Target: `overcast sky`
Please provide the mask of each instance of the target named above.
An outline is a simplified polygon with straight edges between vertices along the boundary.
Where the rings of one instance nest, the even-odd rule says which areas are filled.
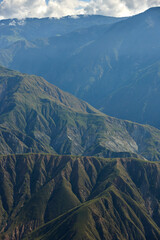
[[[14,18],[37,17],[39,18],[44,17],[60,17],[68,15],[87,14],[98,14],[110,16],[118,16],[116,17],[133,15],[143,11],[151,7],[160,6],[160,0],[0,0],[0,19],[9,18]]]

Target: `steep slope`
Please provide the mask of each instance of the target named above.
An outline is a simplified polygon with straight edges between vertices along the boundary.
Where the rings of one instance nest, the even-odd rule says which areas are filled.
[[[0,167],[1,187],[0,196],[1,216],[0,220],[1,232],[1,239],[23,239],[26,234],[27,239],[68,239],[111,239],[111,236],[117,239],[159,239],[160,235],[160,228],[159,215],[160,207],[159,202],[160,198],[159,194],[160,190],[160,164],[131,158],[106,159],[94,157],[57,156],[44,154],[29,154],[27,155],[0,156]],[[47,223],[29,237],[27,237],[29,232],[42,225],[43,223]],[[46,222],[55,219],[48,223]]]
[[[160,131],[152,127],[141,125],[126,121],[119,120],[105,115],[101,113],[86,103],[48,83],[43,78],[19,73],[0,67],[0,124],[1,154],[36,152],[45,152],[62,154],[85,155],[95,155],[107,157],[117,156],[115,152],[122,152],[123,157],[125,152],[129,152],[141,155],[150,160],[159,160],[160,152]]]
[[[59,37],[50,38],[44,41],[30,43],[26,42],[18,42],[6,49],[3,49],[0,54],[1,63],[6,64],[6,66],[26,72],[41,75],[59,87],[83,99],[107,114],[116,117],[153,125],[159,129],[159,121],[160,113],[157,106],[160,100],[158,95],[159,89],[159,79],[160,32],[159,28],[160,20],[160,8],[153,8],[143,13],[109,25],[92,26],[94,27],[68,33]]]
[[[153,193],[155,190],[155,185],[158,184],[160,178],[157,175],[157,169],[159,172],[159,165],[154,164],[152,163],[148,165],[148,163],[143,161],[127,159],[118,159],[107,164],[100,174],[95,188],[93,192],[94,199],[90,200],[79,207],[56,219],[45,225],[26,239],[48,239],[46,240],[55,239],[108,239],[106,240],[114,239],[135,239],[133,240],[142,239],[159,239],[160,235],[159,227],[159,202],[153,197]]]
[[[86,46],[90,45],[92,43],[97,39],[101,37],[112,24],[111,23],[99,25],[101,21],[98,21],[100,16],[95,16],[96,20],[97,18],[97,25],[95,21],[92,27],[92,20],[91,20],[94,16],[90,16],[91,17],[82,18],[83,26],[80,28],[72,30],[72,19],[71,22],[71,30],[63,34],[52,34],[52,27],[50,30],[48,36],[41,38],[36,38],[38,37],[32,39],[28,38],[21,38],[10,45],[1,49],[0,50],[0,63],[5,66],[10,67],[14,69],[26,72],[30,74],[32,73],[40,75],[50,78],[52,73],[52,78],[58,74],[56,68],[59,72],[60,68],[67,59],[79,52]],[[65,30],[66,26],[64,23],[62,25]],[[51,69],[54,64],[54,71]],[[85,22],[88,18],[88,24]],[[89,25],[89,18],[91,22]],[[39,31],[42,32],[40,27]],[[41,27],[41,24],[38,26]],[[73,21],[74,24],[74,18]]]
[[[65,127],[67,121],[73,121],[69,114],[75,111],[80,114],[81,113],[85,114],[88,112],[97,112],[92,107],[70,95],[61,91],[57,88],[49,84],[44,80],[35,76],[24,75],[7,69],[1,68],[0,71],[0,88],[1,86],[0,100],[1,104],[0,109],[1,138],[4,139],[4,143],[8,143],[6,148],[4,144],[4,149],[8,149],[8,151],[2,150],[1,153],[7,153],[41,151],[54,152],[54,148],[50,147],[51,141],[58,141],[58,136],[61,142],[58,145],[65,144],[65,137],[68,138],[65,134],[67,130]],[[49,135],[52,139],[48,139]],[[37,143],[39,147],[35,147]],[[1,147],[3,150],[3,143]]]
[[[79,97],[87,101],[97,108],[106,113],[113,116],[138,122],[151,124],[159,128],[159,124],[158,119],[160,115],[156,104],[160,101],[158,93],[159,89],[159,65],[160,45],[159,47],[160,35],[159,27],[160,19],[160,8],[155,8],[149,10],[146,12],[115,24],[99,39],[83,49],[80,53],[70,58],[70,63],[68,60],[68,65],[64,67],[63,74],[59,74],[59,79],[56,84],[69,92],[69,88],[66,83],[67,79],[68,79],[73,83],[70,91]],[[71,68],[75,69],[73,74]],[[152,115],[150,113],[152,107]]]

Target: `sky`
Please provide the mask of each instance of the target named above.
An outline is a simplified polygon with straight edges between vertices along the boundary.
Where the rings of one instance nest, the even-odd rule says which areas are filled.
[[[142,12],[151,7],[160,6],[160,0],[0,0],[0,19],[13,18],[18,18],[22,19],[28,17],[36,17],[40,18],[45,17],[54,17],[59,18],[68,15],[73,15],[75,16],[79,14],[98,14],[102,15],[118,17],[129,16]]]

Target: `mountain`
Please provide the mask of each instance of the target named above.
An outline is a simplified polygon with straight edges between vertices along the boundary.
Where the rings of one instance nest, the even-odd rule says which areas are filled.
[[[4,149],[2,143],[1,148],[2,148],[1,153],[5,154],[12,153],[39,151],[50,152],[55,152],[53,146],[56,144],[57,151],[58,149],[58,144],[60,148],[67,148],[68,143],[68,149],[71,142],[72,142],[69,136],[72,133],[68,133],[67,125],[73,125],[73,118],[79,117],[83,113],[85,118],[86,113],[99,112],[86,103],[77,99],[73,96],[67,93],[62,92],[61,90],[54,86],[53,86],[40,77],[26,75],[6,69],[2,67],[0,69],[0,90],[1,88],[0,97],[0,120],[1,136],[4,141]],[[65,150],[59,150],[65,152]]]
[[[67,32],[58,36],[49,36],[41,40],[22,40],[14,43],[6,48],[1,49],[0,54],[0,63],[14,69],[43,76],[48,81],[84,100],[88,102],[105,113],[115,117],[152,125],[159,128],[159,122],[160,112],[158,111],[159,97],[159,86],[160,48],[159,44],[160,40],[160,32],[159,28],[160,20],[160,8],[152,8],[138,15],[107,24],[103,23],[99,25],[86,26],[75,29],[71,32]]]
[[[18,19],[10,19],[0,20],[0,48],[2,48],[6,47],[15,42],[20,40],[24,40],[31,41],[37,39],[41,39],[65,34],[81,28],[94,26],[96,25],[111,24],[119,21],[123,19],[124,18],[119,18],[109,17],[98,15],[97,16],[91,15],[80,15],[76,16],[69,16],[58,19],[59,18],[40,18],[42,19],[34,18],[28,18],[20,20]]]
[[[42,78],[37,76],[24,74],[1,67],[0,68],[0,142],[0,154],[7,154],[28,153],[33,152],[37,153],[44,152],[48,153],[65,154],[89,156],[97,155],[103,157],[113,157],[117,156],[117,152],[121,152],[121,156],[135,156],[140,155],[149,160],[160,160],[160,130],[147,125],[142,125],[110,117],[100,112],[85,102],[76,98],[68,93],[62,91],[53,85],[47,82]]]
[[[85,102],[49,83],[42,77],[20,73],[0,66],[0,240],[30,240],[34,239],[75,240],[111,240],[160,240],[160,130],[154,127],[112,117],[106,115]],[[158,127],[158,109],[159,97],[158,93],[159,81],[159,35],[158,22],[160,18],[159,8],[154,8],[136,16],[126,19],[118,19],[95,16],[79,16],[75,19],[70,17],[59,19],[45,19],[7,20],[0,22],[0,43],[2,43],[0,51],[0,61],[8,65],[17,66],[40,74],[47,77],[52,82],[58,83],[65,89],[69,88],[76,95],[87,98],[97,106],[105,111],[113,110],[117,114],[127,112],[128,119],[132,119],[131,114],[140,122],[151,122]],[[57,29],[61,30],[57,36]]]
[[[46,154],[28,154],[24,155],[0,156],[0,177],[1,181],[0,196],[1,216],[0,214],[1,239],[10,239],[14,240],[27,239],[76,239],[121,239],[147,240],[151,239],[156,240],[160,239],[160,224],[159,220],[160,204],[159,205],[160,198],[159,194],[160,190],[160,166],[158,162],[150,162],[133,158],[121,158],[107,159],[95,157],[58,156]],[[46,224],[30,235],[28,233],[45,223]]]
[[[160,20],[160,8],[153,8],[144,13],[114,24],[100,37],[77,53],[72,55],[60,68],[57,77],[54,81],[56,85],[68,91],[85,100],[97,108],[109,115],[120,118],[153,125],[159,128],[159,124],[158,120],[160,116],[157,106],[160,100],[158,95],[159,89],[159,65],[160,61],[159,57],[160,53],[160,48],[159,44],[160,38],[160,32],[159,28]],[[50,81],[49,75],[46,75],[47,79]]]

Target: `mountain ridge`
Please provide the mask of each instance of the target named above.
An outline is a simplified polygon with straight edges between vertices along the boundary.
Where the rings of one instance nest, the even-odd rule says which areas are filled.
[[[0,79],[0,85],[2,90],[0,94],[5,96],[0,98],[0,128],[1,150],[1,154],[21,153],[32,152],[40,152],[77,155],[97,155],[103,157],[115,156],[116,152],[122,152],[122,157],[126,154],[137,154],[149,160],[158,160],[160,155],[159,149],[160,141],[160,131],[155,128],[126,121],[116,119],[108,116],[98,111],[88,104],[63,91],[47,82],[42,78],[31,75],[23,74],[3,68],[1,68]]]
[[[1,197],[1,211],[3,214],[0,219],[1,235],[1,239],[54,239],[67,239],[110,239],[113,235],[119,239],[158,239],[160,235],[159,210],[159,192],[160,170],[159,162],[151,162],[131,157],[104,159],[106,158],[75,156],[57,156],[50,154],[21,154],[23,155],[0,156],[0,176],[2,184],[0,193]],[[28,233],[45,223],[46,224],[30,235]],[[65,195],[66,202],[62,201]]]
[[[106,115],[85,102],[49,83],[42,77],[22,73],[0,66],[0,217],[0,239],[5,240],[85,240],[160,240],[160,130],[151,126],[120,119]],[[91,16],[74,19],[67,17],[60,20],[52,19],[44,19],[10,20],[6,20],[7,26],[0,20],[0,61],[12,66],[27,67],[28,71],[38,72],[42,76],[48,73],[47,78],[56,83],[56,81],[65,88],[70,88],[73,93],[89,99],[106,112],[112,110],[118,115],[125,110],[132,120],[129,110],[138,118],[158,126],[159,113],[154,111],[155,106],[159,107],[159,88],[160,72],[158,39],[159,33],[160,7],[126,19],[119,19]],[[50,32],[50,28],[54,22],[55,29]],[[85,28],[81,25],[85,22]]]

